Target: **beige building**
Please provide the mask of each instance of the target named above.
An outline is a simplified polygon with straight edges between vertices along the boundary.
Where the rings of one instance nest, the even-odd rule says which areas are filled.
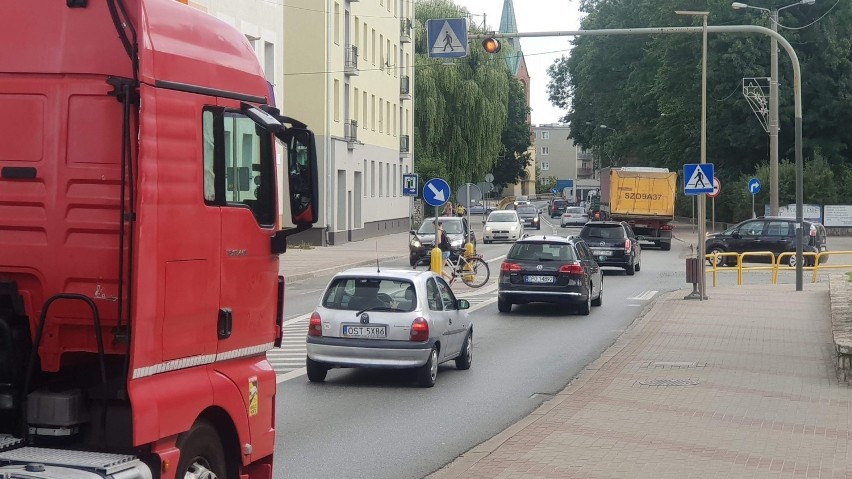
[[[541,177],[565,180],[573,180],[574,188],[573,194],[575,199],[580,200],[587,198],[588,192],[598,190],[600,182],[597,178],[592,155],[576,145],[568,136],[571,128],[565,124],[541,124],[533,126],[537,163]]]
[[[407,0],[283,0],[284,16],[284,84],[282,112],[307,123],[316,135],[320,177],[321,202],[320,221],[315,229],[296,237],[315,244],[335,244],[408,230],[410,198],[402,196],[402,175],[412,172],[412,123],[413,61],[412,30],[413,4]]]

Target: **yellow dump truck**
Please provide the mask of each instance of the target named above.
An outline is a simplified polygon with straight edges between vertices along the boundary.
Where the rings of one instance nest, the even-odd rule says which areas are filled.
[[[643,237],[645,241],[651,242],[665,250],[671,250],[672,232],[672,222],[674,218],[677,174],[665,168],[637,167],[623,167],[601,169],[600,210],[604,218],[628,222],[636,234]]]

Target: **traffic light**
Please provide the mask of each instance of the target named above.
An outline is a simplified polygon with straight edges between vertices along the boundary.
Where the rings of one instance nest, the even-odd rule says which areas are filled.
[[[501,45],[500,41],[494,38],[486,38],[482,43],[484,50],[488,53],[494,54],[498,53],[501,49]]]

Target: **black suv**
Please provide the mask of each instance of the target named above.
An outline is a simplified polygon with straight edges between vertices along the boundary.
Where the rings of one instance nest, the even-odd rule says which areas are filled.
[[[503,313],[510,312],[513,304],[524,304],[535,302],[578,305],[580,314],[588,315],[592,306],[601,306],[603,297],[603,280],[602,273],[586,243],[578,237],[544,236],[530,236],[515,242],[501,265],[498,283],[498,310]]]
[[[431,251],[435,246],[435,230],[434,217],[425,218],[419,229],[410,231],[411,237],[409,243],[410,265],[414,266],[430,261]],[[475,233],[470,229],[466,217],[438,217],[438,221],[442,223],[443,228],[451,244],[451,248],[454,253],[463,252],[470,231],[470,242],[476,245]]]
[[[714,253],[731,252],[741,253],[752,252],[772,252],[776,257],[780,254],[786,252],[796,252],[796,222],[795,218],[775,217],[761,217],[743,221],[722,232],[709,235],[705,242],[705,247],[708,254]],[[803,251],[817,253],[827,250],[827,235],[824,226],[819,223],[805,221],[803,233]],[[719,266],[736,264],[736,258],[732,256],[717,257]],[[769,256],[745,256],[747,262],[768,262]],[[794,267],[796,263],[795,255],[784,256],[783,263]],[[814,257],[805,256],[805,265],[813,267]],[[820,258],[820,264],[827,262],[828,254]]]
[[[551,218],[560,217],[564,213],[566,209],[569,205],[567,200],[555,199],[550,202],[549,208],[549,214]]]
[[[624,268],[627,275],[633,275],[641,269],[641,248],[638,242],[644,239],[634,234],[632,229],[626,222],[608,221],[593,221],[586,224],[581,231],[579,236],[588,244],[599,266],[610,266]]]

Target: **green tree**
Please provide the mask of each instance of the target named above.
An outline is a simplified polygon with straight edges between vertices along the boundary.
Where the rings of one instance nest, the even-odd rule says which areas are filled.
[[[510,184],[515,184],[527,175],[526,168],[532,161],[532,155],[527,151],[531,144],[531,126],[528,120],[530,110],[526,100],[526,92],[522,83],[518,80],[506,69],[507,80],[509,87],[507,115],[506,125],[501,137],[502,145],[501,152],[492,171],[495,178],[493,182],[501,188],[503,188]]]
[[[414,111],[414,128],[416,143],[415,171],[423,173],[420,157],[445,163],[445,178],[454,190],[463,183],[481,181],[484,172],[491,171],[503,147],[501,139],[506,126],[510,83],[506,71],[505,63],[476,48],[471,48],[468,57],[455,61],[450,67],[442,61],[429,58],[425,24],[427,19],[464,17],[468,14],[463,8],[447,0],[418,0],[415,4],[416,39],[415,48],[415,94],[417,106]]]
[[[550,65],[548,91],[552,103],[566,111],[564,119],[572,125],[570,136],[580,145],[602,158],[605,146],[621,164],[668,167],[679,171],[685,163],[699,162],[701,50],[701,35],[669,35],[576,37],[570,57],[564,57]],[[848,174],[852,159],[849,152],[852,130],[846,126],[852,121],[852,6],[852,2],[818,2],[813,5],[785,9],[780,15],[781,33],[795,48],[802,67],[803,131],[804,156],[835,171],[835,177]],[[714,163],[722,184],[746,191],[742,179],[760,173],[758,166],[768,160],[768,138],[741,93],[743,77],[767,77],[769,72],[768,37],[752,34],[710,34],[708,38],[708,72],[707,161]],[[711,25],[754,23],[769,27],[767,17],[750,10],[732,10],[729,3],[692,0],[636,0],[629,1],[581,0],[583,29],[700,25],[700,18],[675,15],[677,9],[709,10]],[[779,55],[780,107],[780,157],[792,160],[794,143],[792,67],[783,49]],[[719,198],[724,215],[742,216],[742,207]],[[821,187],[805,186],[805,197]],[[838,199],[849,194],[838,188],[833,195]],[[782,184],[780,199],[788,192]],[[813,197],[830,198],[828,192]],[[601,129],[603,123],[615,130]],[[819,181],[828,181],[822,174]]]

